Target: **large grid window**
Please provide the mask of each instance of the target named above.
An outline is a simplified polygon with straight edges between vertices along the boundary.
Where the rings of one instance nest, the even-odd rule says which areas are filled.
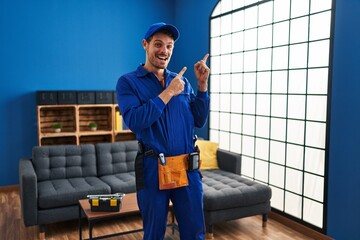
[[[220,0],[214,10],[210,20],[210,59],[211,63],[210,92],[211,96],[209,140],[218,142],[221,148],[242,154],[241,175],[269,185],[273,192],[271,203],[274,210],[321,231],[325,230],[326,190],[327,131],[329,67],[331,36],[332,0],[268,0],[264,1],[248,0]]]

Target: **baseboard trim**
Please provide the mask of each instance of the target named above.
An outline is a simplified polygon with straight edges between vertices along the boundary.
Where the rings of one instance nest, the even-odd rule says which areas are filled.
[[[0,186],[0,192],[4,192],[17,191],[19,190],[19,185],[11,185],[9,186]]]
[[[274,212],[270,212],[268,215],[269,218],[273,219],[278,222],[288,227],[304,234],[305,235],[318,240],[334,240],[334,239],[330,237],[312,229],[294,221],[279,214]]]

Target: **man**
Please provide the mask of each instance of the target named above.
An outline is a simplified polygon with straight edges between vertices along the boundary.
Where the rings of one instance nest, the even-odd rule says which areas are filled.
[[[187,79],[183,75],[187,68],[185,67],[177,74],[167,69],[176,41],[179,37],[179,32],[175,26],[163,23],[154,23],[147,31],[142,41],[142,45],[146,53],[146,62],[138,67],[135,71],[124,75],[119,79],[116,88],[119,107],[126,125],[135,133],[140,145],[140,149],[135,164],[136,169],[137,195],[139,208],[143,219],[144,239],[153,240],[163,240],[166,229],[169,201],[172,201],[175,214],[178,224],[181,239],[204,239],[205,233],[205,227],[203,213],[203,192],[200,172],[197,168],[197,158],[187,154],[196,154],[194,147],[194,127],[202,127],[206,122],[209,110],[208,81],[210,70],[206,64],[208,54],[194,65],[194,70],[198,83],[198,88],[196,96]],[[185,186],[175,184],[173,188],[162,190],[160,185],[159,164],[165,167],[169,165],[171,160],[186,164],[185,177],[187,182]],[[175,176],[166,176],[170,178]]]

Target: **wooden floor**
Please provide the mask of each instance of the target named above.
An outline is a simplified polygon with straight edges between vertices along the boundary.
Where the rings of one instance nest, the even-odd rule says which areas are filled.
[[[312,239],[281,224],[272,219],[268,219],[267,227],[263,229],[262,224],[261,216],[250,217],[218,224],[214,226],[214,239],[219,240],[231,240],[235,239],[246,240],[308,240]],[[21,218],[20,201],[18,190],[11,190],[4,192],[0,192],[0,239],[9,240],[26,240],[39,239],[38,227],[25,227]],[[108,222],[103,222],[95,225],[93,232],[93,236],[108,234],[116,232],[125,231],[141,228],[141,217],[137,215]],[[46,240],[75,240],[79,239],[78,226],[78,220],[70,221],[54,224],[46,225]],[[119,239],[124,240],[137,240],[142,239],[143,232],[140,232],[131,234],[109,238],[111,240]],[[170,227],[168,227],[165,240],[180,240],[177,230],[172,236]],[[88,238],[86,223],[83,226],[83,237]]]

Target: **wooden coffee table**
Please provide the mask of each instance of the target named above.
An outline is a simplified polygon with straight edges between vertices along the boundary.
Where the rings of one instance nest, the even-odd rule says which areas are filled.
[[[89,239],[99,239],[138,232],[143,231],[143,229],[138,229],[122,232],[106,235],[95,237],[92,236],[92,231],[95,223],[100,221],[118,218],[127,216],[139,213],[139,209],[138,207],[136,193],[129,193],[123,197],[121,206],[120,211],[116,212],[92,212],[91,209],[90,204],[88,199],[79,200],[79,239],[82,240],[82,213],[83,213],[88,222],[89,234]],[[172,222],[166,225],[172,227],[172,231],[174,234],[174,229],[178,227],[174,222],[174,214],[172,208],[172,204],[170,201],[170,206]]]

